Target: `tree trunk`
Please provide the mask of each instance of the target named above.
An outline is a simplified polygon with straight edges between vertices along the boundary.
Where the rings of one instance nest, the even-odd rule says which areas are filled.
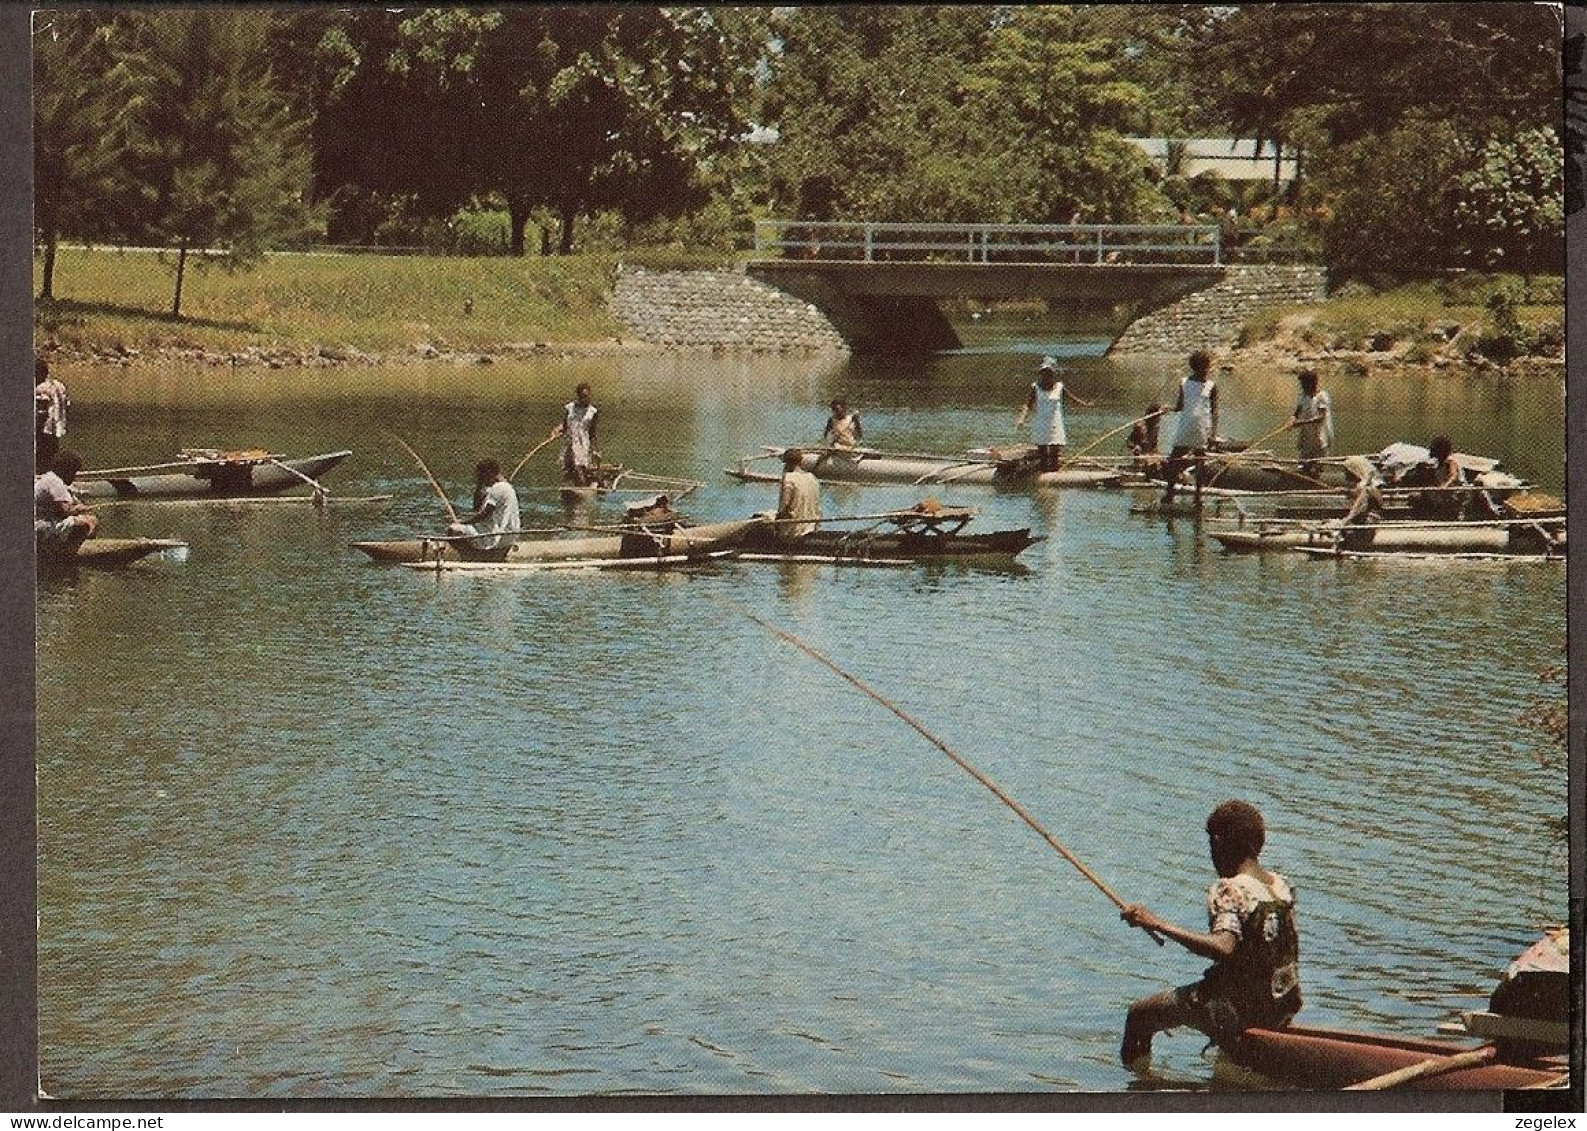
[[[552,254],[551,236],[549,227],[541,225],[536,225],[540,235],[540,253],[542,257],[548,257]]]
[[[58,233],[53,231],[46,233],[44,243],[44,258],[42,272],[41,288],[38,298],[42,300],[53,299],[53,275],[56,261],[58,242]]]
[[[561,212],[561,236],[558,254],[565,255],[571,254],[573,247],[573,230],[576,217],[576,208],[572,205],[564,205]]]
[[[171,313],[174,320],[181,320],[181,305],[186,259],[189,252],[185,242],[180,245],[175,281],[175,289]]]
[[[1272,196],[1271,221],[1278,221],[1281,180],[1282,148],[1282,141],[1274,139],[1274,158]]]
[[[525,234],[529,218],[528,213],[517,204],[509,202],[510,240],[510,254],[515,257],[523,257],[526,253]]]

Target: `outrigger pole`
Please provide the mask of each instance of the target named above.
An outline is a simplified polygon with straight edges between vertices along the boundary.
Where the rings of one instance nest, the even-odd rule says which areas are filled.
[[[428,466],[419,454],[399,436],[392,433],[387,433],[414,458],[424,472],[431,485],[443,503],[452,522],[457,523],[458,515],[453,504],[439,484]]]
[[[856,676],[845,670],[830,658],[800,638],[772,624],[739,605],[714,594],[714,599],[802,651],[828,668],[896,715],[939,749],[1013,811],[1103,894],[1122,911],[1129,906],[1101,879],[996,783],[913,717]],[[1148,929],[1148,934],[1161,946],[1165,945],[1165,937]]]

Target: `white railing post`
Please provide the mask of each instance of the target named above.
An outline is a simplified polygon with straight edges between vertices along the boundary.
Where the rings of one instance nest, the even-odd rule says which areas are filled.
[[[873,262],[873,225],[871,221],[864,224],[864,262]]]
[[[1221,226],[1215,226],[1211,228],[1212,234],[1213,265],[1218,266],[1222,266],[1221,245]]]
[[[1104,231],[1103,227],[1099,225],[1096,230],[1096,256],[1095,263],[1101,265],[1104,261]]]

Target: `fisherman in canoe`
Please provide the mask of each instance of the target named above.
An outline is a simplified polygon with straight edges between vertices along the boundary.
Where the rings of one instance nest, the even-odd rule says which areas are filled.
[[[1166,921],[1140,905],[1125,906],[1120,915],[1126,922],[1175,941],[1193,953],[1213,961],[1199,982],[1146,997],[1130,1006],[1121,1046],[1121,1061],[1136,1069],[1148,1058],[1155,1033],[1181,1026],[1195,1027],[1223,1047],[1236,1042],[1247,1027],[1277,1028],[1287,1024],[1301,1006],[1294,893],[1282,875],[1264,868],[1258,859],[1266,836],[1261,812],[1246,802],[1230,799],[1213,810],[1206,822],[1211,858],[1220,878],[1207,891],[1209,931],[1200,933]]]
[[[1040,472],[1058,471],[1067,438],[1062,404],[1066,398],[1087,407],[1093,404],[1067,391],[1059,378],[1056,359],[1048,355],[1042,359],[1037,380],[1031,384],[1026,401],[1016,416],[1016,428],[1023,426],[1028,417],[1031,421],[1031,441],[1036,449]]]
[[[597,436],[598,410],[593,404],[591,387],[585,382],[576,387],[574,400],[564,406],[563,421],[552,430],[551,436],[564,436],[563,466],[565,480],[575,486],[588,486],[595,480],[591,468],[599,462],[600,454],[596,446]]]
[[[476,465],[475,509],[471,514],[460,516],[447,529],[448,535],[456,537],[476,536],[467,543],[471,549],[490,550],[510,543],[521,528],[520,509],[515,489],[503,475],[497,461],[485,458]]]
[[[1334,424],[1329,393],[1320,389],[1318,375],[1315,370],[1307,368],[1296,375],[1301,391],[1290,422],[1290,429],[1295,430],[1300,473],[1314,479],[1319,475],[1322,460],[1328,456],[1334,432]]]
[[[1356,481],[1350,503],[1342,517],[1331,521],[1330,526],[1340,527],[1356,524],[1376,523],[1382,519],[1385,505],[1383,492],[1384,480],[1377,468],[1366,457],[1359,455],[1350,455],[1343,460],[1344,470]]]
[[[1466,473],[1455,456],[1453,442],[1447,435],[1438,435],[1428,442],[1428,460],[1407,469],[1399,479],[1398,486],[1410,488],[1422,488],[1409,495],[1407,501],[1413,517],[1455,521],[1463,519],[1487,519],[1499,516],[1499,509],[1488,494],[1474,486],[1467,490],[1460,489],[1468,484]]]
[[[35,478],[35,528],[36,542],[41,550],[66,554],[74,553],[79,545],[96,534],[99,520],[90,507],[78,501],[69,488],[82,466],[81,457],[72,449],[61,449],[55,455],[50,469]]]
[[[832,399],[830,406],[831,413],[823,429],[823,443],[836,448],[856,448],[863,439],[863,431],[860,418],[857,412],[850,410],[844,397],[839,396]]]
[[[1172,447],[1164,469],[1166,483],[1161,502],[1165,507],[1173,503],[1177,477],[1184,469],[1193,465],[1204,455],[1217,433],[1219,407],[1216,383],[1209,377],[1213,358],[1206,350],[1197,350],[1189,356],[1190,374],[1181,380],[1177,399],[1173,411],[1179,414]]]
[[[784,538],[801,537],[817,529],[821,515],[819,484],[815,476],[802,468],[803,452],[795,448],[783,452],[784,469],[780,485],[778,509],[776,513],[778,536]]]

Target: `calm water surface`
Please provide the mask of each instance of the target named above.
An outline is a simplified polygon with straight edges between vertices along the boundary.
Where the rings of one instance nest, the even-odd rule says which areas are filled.
[[[187,538],[190,559],[41,582],[38,604],[42,1083],[56,1097],[289,1097],[1123,1090],[1132,1080],[1115,1061],[1123,1009],[1138,995],[1197,977],[1203,962],[1121,926],[1112,905],[992,796],[893,716],[723,603],[737,602],[800,634],[898,702],[993,777],[1120,893],[1192,926],[1204,922],[1205,812],[1231,794],[1259,803],[1271,824],[1266,859],[1300,889],[1305,1012],[1314,1023],[1427,1035],[1456,1010],[1478,1007],[1506,962],[1565,911],[1566,860],[1544,823],[1565,810],[1564,765],[1540,766],[1518,722],[1564,639],[1564,568],[1537,564],[1370,564],[1227,556],[1191,524],[1130,517],[1124,493],[934,492],[981,508],[980,529],[1028,525],[1045,537],[1012,568],[851,569],[730,564],[683,573],[440,577],[368,565],[348,541],[439,530],[440,505],[389,431],[415,444],[462,502],[478,457],[514,462],[549,429],[578,380],[595,384],[607,458],[707,483],[686,506],[699,519],[741,516],[773,504],[772,488],[732,484],[721,468],[763,445],[816,439],[831,394],[846,391],[878,447],[947,450],[1012,438],[1032,359],[1005,344],[908,364],[631,358],[304,372],[185,370],[71,371],[73,443],[94,467],[149,462],[196,445],[356,451],[327,481],[334,493],[397,495],[390,508],[107,506],[105,532]],[[1342,451],[1445,432],[1557,491],[1564,480],[1563,388],[1455,375],[1432,382],[1332,379]],[[1080,358],[1070,381],[1099,407],[1070,416],[1075,444],[1123,422],[1170,388],[1174,367]],[[1290,376],[1241,372],[1225,382],[1225,432],[1254,438],[1283,421],[1294,401]],[[1159,1037],[1158,1068],[1189,1087],[1217,1086],[1198,1034]],[[519,476],[527,525],[560,520],[550,449]],[[916,488],[825,488],[828,513],[863,513],[917,501]],[[619,512],[605,503],[576,518],[608,522]]]

